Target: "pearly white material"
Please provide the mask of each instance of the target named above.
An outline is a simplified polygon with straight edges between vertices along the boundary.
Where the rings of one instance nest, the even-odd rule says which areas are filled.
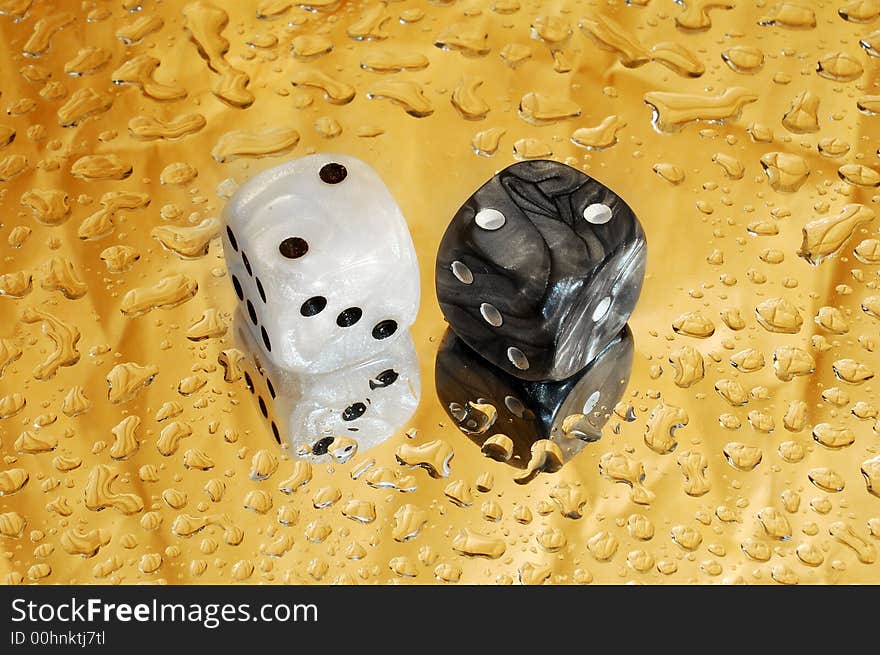
[[[590,223],[600,225],[609,222],[613,216],[613,213],[610,207],[601,203],[596,203],[588,206],[584,209],[583,214],[584,218]]]
[[[239,297],[246,324],[266,356],[281,367],[300,373],[322,373],[340,369],[374,358],[400,339],[415,319],[420,299],[419,273],[414,246],[403,214],[378,174],[368,164],[352,157],[334,154],[317,154],[286,162],[257,175],[241,186],[223,211],[227,227],[223,243],[230,277]]]
[[[521,370],[527,370],[530,365],[526,356],[522,351],[515,347],[511,347],[507,349],[507,356],[511,363],[517,368]]]
[[[504,399],[504,403],[507,409],[516,417],[521,418],[524,416],[527,410],[523,403],[517,398],[508,394]]]
[[[475,221],[478,226],[486,230],[491,231],[497,230],[504,226],[506,219],[503,213],[495,209],[487,208],[477,212],[475,216]]]
[[[480,312],[484,320],[491,325],[497,327],[501,326],[503,323],[503,318],[498,310],[494,306],[489,303],[482,303],[480,307]]]
[[[596,406],[601,396],[601,392],[599,390],[595,390],[585,402],[582,409],[582,414],[587,414],[591,413]]]
[[[611,305],[611,296],[606,296],[598,303],[592,315],[592,319],[595,323],[600,320],[605,316],[609,309]]]
[[[247,367],[259,409],[266,407],[265,417],[271,433],[278,432],[281,440],[290,443],[292,453],[300,457],[322,458],[326,455],[339,459],[341,448],[348,450],[348,440],[354,441],[360,453],[383,442],[401,429],[414,413],[420,399],[420,377],[418,361],[412,337],[406,329],[385,351],[365,362],[335,371],[321,374],[299,374],[286,371],[262,358],[262,353],[249,330],[242,328],[248,318],[239,311],[236,316],[236,331],[239,347],[248,352]]]
[[[304,447],[309,448],[321,438],[345,436],[358,442],[360,452],[379,444],[400,430],[416,410],[420,396],[420,379],[418,362],[412,338],[407,330],[389,349],[368,361],[350,368],[311,377],[304,381],[301,399],[290,416],[291,442],[294,452]]]
[[[472,271],[463,263],[459,261],[454,261],[451,266],[452,271],[455,276],[461,283],[469,285],[473,283],[474,279]]]

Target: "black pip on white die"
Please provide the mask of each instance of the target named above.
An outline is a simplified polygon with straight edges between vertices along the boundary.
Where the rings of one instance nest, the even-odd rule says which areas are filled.
[[[381,176],[365,162],[350,156],[322,153],[290,160],[255,175],[239,188],[223,210],[226,224],[224,250],[231,282],[246,319],[246,324],[266,359],[285,369],[305,374],[320,374],[349,367],[378,356],[393,345],[415,320],[420,300],[419,265],[406,221]]]
[[[634,308],[643,281],[646,258],[646,237],[633,211],[617,194],[582,172],[559,162],[537,160],[518,163],[506,168],[480,187],[455,214],[440,244],[436,265],[436,286],[440,306],[452,330],[474,350],[507,373],[526,380],[564,380],[583,368],[618,335]]]

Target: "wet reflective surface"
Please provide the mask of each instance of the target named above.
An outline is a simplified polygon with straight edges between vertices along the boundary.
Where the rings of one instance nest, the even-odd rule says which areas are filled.
[[[876,450],[878,339],[877,151],[880,102],[875,85],[880,9],[875,2],[672,3],[664,0],[600,3],[458,2],[248,2],[0,2],[0,251],[0,453],[0,580],[11,583],[258,583],[755,583],[876,582],[880,476]],[[535,474],[499,461],[504,442],[479,449],[437,398],[434,369],[446,328],[435,296],[434,261],[449,220],[478,186],[514,162],[540,157],[568,163],[615,191],[637,214],[650,244],[644,285],[632,318],[633,366],[626,389],[595,440],[566,462],[546,440],[525,452]],[[302,460],[278,445],[243,377],[248,354],[235,343],[234,313],[239,303],[226,268],[220,216],[235,189],[274,164],[318,152],[345,153],[374,167],[402,209],[418,252],[422,302],[411,331],[420,368],[421,402],[399,431],[369,451]]]

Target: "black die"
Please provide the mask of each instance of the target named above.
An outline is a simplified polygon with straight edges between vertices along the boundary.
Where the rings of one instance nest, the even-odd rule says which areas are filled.
[[[476,191],[455,214],[440,244],[436,265],[436,287],[440,306],[452,330],[480,355],[512,376],[532,381],[565,380],[581,370],[607,346],[622,329],[633,310],[642,285],[646,261],[646,237],[632,209],[610,189],[576,169],[558,162],[538,160],[517,163],[501,171]]]

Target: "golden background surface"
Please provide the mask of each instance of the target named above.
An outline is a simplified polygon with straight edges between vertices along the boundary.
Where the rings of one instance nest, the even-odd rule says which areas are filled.
[[[718,0],[371,2],[237,2],[0,0],[0,274],[0,443],[0,578],[7,583],[794,583],[880,582],[875,559],[880,531],[880,466],[874,372],[880,364],[877,220],[877,55],[880,1],[774,2]],[[602,437],[559,470],[517,485],[514,468],[486,458],[448,419],[433,390],[434,354],[445,327],[434,294],[433,265],[439,239],[458,206],[496,170],[527,157],[551,157],[577,166],[621,194],[642,220],[649,242],[648,277],[633,317],[636,359],[625,397],[610,415]],[[408,218],[421,262],[423,302],[413,331],[422,366],[423,402],[401,434],[344,464],[303,465],[275,445],[236,370],[231,320],[236,300],[225,273],[216,219],[234,185],[281,160],[320,150],[362,157],[380,172]],[[445,479],[402,464],[441,460],[454,453]]]

